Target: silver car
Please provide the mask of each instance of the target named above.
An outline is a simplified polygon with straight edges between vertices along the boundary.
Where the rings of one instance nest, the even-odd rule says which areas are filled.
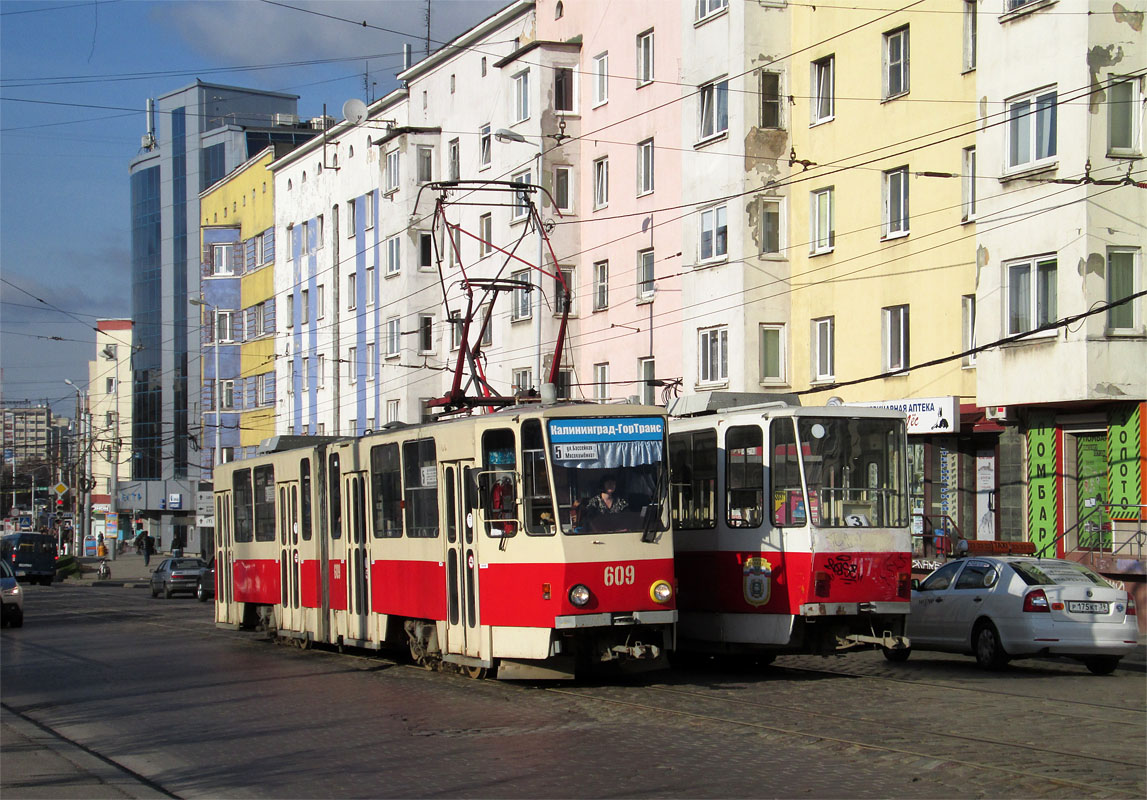
[[[175,592],[184,592],[194,595],[198,587],[200,572],[207,565],[200,558],[165,558],[153,572],[150,579],[150,585],[152,597],[157,597],[162,590],[165,598],[171,598]]]
[[[1093,674],[1110,674],[1123,656],[1133,651],[1138,640],[1137,611],[1133,597],[1125,590],[1114,588],[1087,566],[1073,561],[1010,556],[988,557],[975,556],[949,562],[935,571],[913,590],[908,628],[911,649],[884,651],[890,661],[906,661],[912,649],[973,654],[982,667],[999,669],[1012,658],[1047,655],[1072,657],[1081,660]]]

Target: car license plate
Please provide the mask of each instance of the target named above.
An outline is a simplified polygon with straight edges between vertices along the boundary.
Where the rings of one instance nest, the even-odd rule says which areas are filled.
[[[1105,614],[1109,612],[1109,604],[1105,602],[1068,601],[1067,605],[1069,612],[1080,613]]]

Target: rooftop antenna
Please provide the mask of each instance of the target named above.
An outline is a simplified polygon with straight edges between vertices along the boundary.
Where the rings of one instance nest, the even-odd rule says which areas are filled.
[[[431,0],[426,0],[426,12],[425,16],[426,22],[426,54],[428,58],[430,56],[431,34]]]

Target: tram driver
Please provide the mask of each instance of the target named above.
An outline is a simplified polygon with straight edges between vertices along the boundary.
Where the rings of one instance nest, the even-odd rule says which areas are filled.
[[[580,505],[579,514],[579,521],[581,525],[594,529],[608,529],[614,526],[604,518],[595,524],[595,519],[621,513],[629,508],[629,504],[627,500],[617,494],[617,481],[615,475],[607,474],[600,481],[598,493],[591,496]]]

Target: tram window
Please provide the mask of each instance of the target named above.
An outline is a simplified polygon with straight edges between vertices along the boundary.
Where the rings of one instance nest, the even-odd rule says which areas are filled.
[[[272,464],[253,468],[254,490],[253,494],[254,532],[256,541],[275,541],[275,493],[274,470]]]
[[[281,544],[286,542],[287,538],[287,532],[289,523],[287,495],[287,490],[285,486],[279,488],[279,539]]]
[[[725,448],[726,456],[726,517],[728,526],[738,528],[758,528],[763,520],[764,497],[763,436],[759,425],[731,427],[726,434]]]
[[[310,459],[302,459],[300,463],[301,483],[301,519],[302,537],[304,541],[310,541],[312,536],[311,505],[311,484]]]
[[[412,538],[436,538],[439,534],[436,447],[433,438],[403,442],[403,457],[405,488],[405,516],[407,535]]]
[[[716,502],[717,440],[715,430],[705,430],[671,435],[669,440],[670,454],[670,475],[673,521],[674,527],[680,530],[696,530],[713,529],[716,525]]]
[[[770,468],[773,521],[776,526],[802,526],[806,524],[805,502],[801,481],[799,460],[795,434],[792,419],[782,418],[773,421],[770,427],[770,444],[772,456]]]
[[[555,534],[553,502],[547,471],[544,443],[540,420],[532,419],[524,422],[522,429],[522,461],[524,514],[527,535],[546,535]]]
[[[446,495],[445,503],[446,521],[446,527],[448,542],[453,543],[457,541],[457,516],[455,486],[455,471],[453,467],[447,467],[444,471],[444,475]]]
[[[371,475],[371,491],[374,538],[396,538],[402,536],[402,499],[401,470],[398,443],[392,443],[373,446],[370,451]]]
[[[249,542],[253,540],[251,472],[248,468],[233,472],[233,479],[234,538],[234,542]]]
[[[494,537],[514,536],[517,530],[517,472],[516,445],[514,433],[511,429],[497,429],[484,432],[482,437],[483,471],[479,476],[479,487],[487,534]]]
[[[331,529],[330,533],[331,539],[340,539],[342,535],[341,522],[342,513],[341,502],[341,484],[340,463],[338,453],[330,454],[329,461],[328,479],[329,485],[328,491],[330,506]]]

